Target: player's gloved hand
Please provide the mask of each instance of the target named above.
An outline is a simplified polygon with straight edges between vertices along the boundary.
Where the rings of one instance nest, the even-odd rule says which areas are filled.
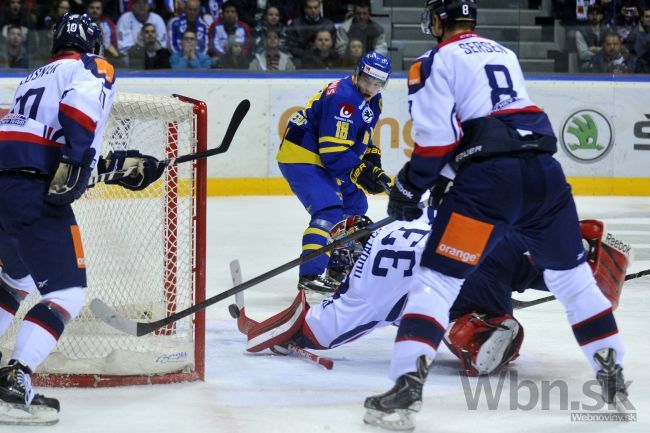
[[[388,215],[398,220],[410,221],[419,218],[423,212],[418,206],[423,191],[408,180],[407,171],[408,173],[408,163],[402,169],[395,178],[395,182],[390,192],[387,211]]]
[[[430,194],[428,202],[428,206],[434,209],[438,209],[446,192],[450,189],[453,184],[452,180],[447,178],[443,176],[439,176],[436,182],[430,190]]]
[[[87,187],[90,176],[92,172],[91,165],[96,152],[94,148],[89,148],[85,152],[80,163],[72,160],[64,156],[62,156],[55,173],[50,183],[45,199],[47,203],[60,206],[71,203],[83,195]]]
[[[356,184],[371,194],[379,194],[389,189],[391,180],[389,176],[379,167],[374,166],[372,163],[362,160],[359,165],[352,170],[350,174],[350,179]]]
[[[381,150],[374,145],[370,144],[367,148],[363,156],[362,161],[368,161],[376,167],[382,168],[381,161]]]
[[[159,178],[164,171],[166,166],[162,164],[154,157],[142,154],[136,150],[128,150],[124,151],[111,151],[105,158],[101,158],[98,169],[100,174],[118,170],[126,170],[133,167],[135,168],[130,176],[105,182],[107,184],[116,184],[133,191],[139,191],[144,189]]]

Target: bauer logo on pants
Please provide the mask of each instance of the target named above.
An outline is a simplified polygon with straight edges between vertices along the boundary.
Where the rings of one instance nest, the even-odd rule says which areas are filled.
[[[476,220],[459,214],[454,212],[451,216],[436,250],[437,253],[449,258],[472,265],[477,265],[486,246],[493,229],[493,225]]]

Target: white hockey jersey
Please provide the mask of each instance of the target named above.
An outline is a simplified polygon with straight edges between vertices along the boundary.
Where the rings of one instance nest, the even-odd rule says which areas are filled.
[[[101,145],[104,128],[113,103],[115,92],[113,67],[101,57],[88,54],[71,54],[56,59],[37,69],[21,81],[16,91],[10,113],[0,120],[0,169],[22,169],[53,175],[62,154],[73,161],[81,162],[84,154],[91,146],[96,150],[93,168],[101,152]]]
[[[420,219],[410,222],[396,221],[375,232],[367,243],[361,256],[357,261],[348,278],[337,294],[310,308],[307,313],[305,320],[308,330],[305,335],[314,343],[326,348],[335,347],[357,338],[379,327],[388,326],[398,320],[405,303],[414,269],[418,264],[431,230],[429,218],[425,213]]]
[[[441,43],[434,49],[421,56],[411,67],[409,73],[409,101],[410,113],[413,120],[413,136],[418,147],[448,147],[457,144],[462,136],[461,127],[462,122],[480,117],[531,112],[543,112],[530,99],[526,89],[523,74],[516,54],[498,43],[467,31]],[[521,128],[527,130],[530,126],[522,123]]]

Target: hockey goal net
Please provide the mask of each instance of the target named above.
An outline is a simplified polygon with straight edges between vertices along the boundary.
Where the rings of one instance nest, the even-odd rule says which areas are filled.
[[[90,189],[73,205],[82,234],[88,274],[87,303],[97,296],[129,318],[140,321],[157,320],[188,307],[205,298],[205,225],[206,162],[201,160],[169,167],[158,181],[141,192],[133,192],[120,187],[102,184]],[[204,373],[204,316],[203,311],[143,337],[126,335],[97,320],[86,305],[77,318],[68,324],[56,348],[36,372],[33,382],[48,386],[109,386],[202,380]],[[102,152],[105,156],[111,150],[137,149],[142,153],[165,159],[206,149],[207,111],[204,103],[179,96],[171,97],[128,94],[121,93],[116,97],[105,132]],[[20,320],[15,321],[0,342],[4,355],[10,355]],[[30,302],[23,302],[17,316],[18,320],[39,300],[37,293]]]

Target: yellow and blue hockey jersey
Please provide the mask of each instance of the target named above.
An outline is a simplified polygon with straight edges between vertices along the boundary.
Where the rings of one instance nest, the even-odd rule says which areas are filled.
[[[284,164],[313,164],[324,168],[337,177],[344,177],[358,164],[371,140],[373,130],[380,116],[382,108],[381,94],[377,94],[370,102],[366,102],[356,86],[352,77],[348,77],[334,81],[325,86],[308,101],[306,108],[294,114],[288,123],[277,157],[278,162]]]

